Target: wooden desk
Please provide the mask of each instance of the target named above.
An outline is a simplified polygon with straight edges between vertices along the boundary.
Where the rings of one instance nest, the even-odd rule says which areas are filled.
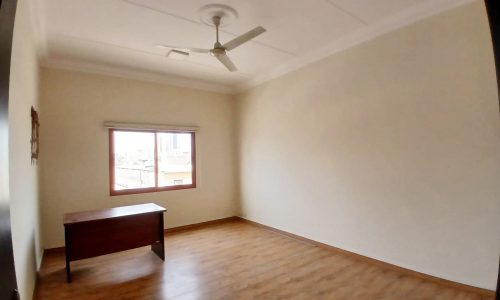
[[[152,203],[136,205],[99,210],[71,213],[64,214],[66,265],[67,281],[71,282],[70,262],[78,260],[130,249],[151,245],[151,250],[164,260],[164,238],[163,215],[166,209],[157,205]]]

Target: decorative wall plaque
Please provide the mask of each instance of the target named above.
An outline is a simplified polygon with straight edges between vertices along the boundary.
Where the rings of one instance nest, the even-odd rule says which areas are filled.
[[[37,111],[32,107],[31,108],[31,141],[30,139],[31,147],[31,159],[32,163],[36,160],[38,159],[39,151],[39,127],[40,125]]]

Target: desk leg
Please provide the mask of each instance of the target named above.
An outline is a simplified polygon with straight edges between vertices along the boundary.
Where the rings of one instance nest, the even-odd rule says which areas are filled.
[[[164,244],[162,243],[157,243],[152,245],[151,246],[151,250],[159,257],[164,261],[165,260],[164,253]]]
[[[71,260],[69,252],[70,254],[71,252],[71,243],[70,232],[69,234],[68,229],[65,225],[65,249],[66,269],[66,275],[67,283],[71,283],[72,280],[71,275],[70,262]]]
[[[165,259],[164,239],[164,230],[163,213],[160,213],[159,216],[160,220],[159,223],[158,234],[159,242],[152,245],[151,246],[151,250],[159,257],[164,261]]]
[[[71,283],[72,280],[71,275],[70,265],[70,261],[67,257],[66,260],[66,271],[67,283]]]

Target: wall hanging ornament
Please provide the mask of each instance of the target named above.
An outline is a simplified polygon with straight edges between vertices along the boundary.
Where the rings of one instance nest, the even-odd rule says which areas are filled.
[[[30,139],[31,147],[31,161],[32,163],[36,160],[38,159],[39,151],[39,127],[40,125],[37,111],[32,107],[31,108],[31,141]]]

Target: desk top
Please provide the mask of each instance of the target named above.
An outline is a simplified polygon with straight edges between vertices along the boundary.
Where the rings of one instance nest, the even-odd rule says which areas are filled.
[[[154,213],[165,212],[166,209],[153,203],[149,203],[145,204],[135,205],[119,207],[97,210],[68,213],[64,214],[64,225],[68,225],[85,222],[91,221],[108,219],[141,214],[150,213]]]

